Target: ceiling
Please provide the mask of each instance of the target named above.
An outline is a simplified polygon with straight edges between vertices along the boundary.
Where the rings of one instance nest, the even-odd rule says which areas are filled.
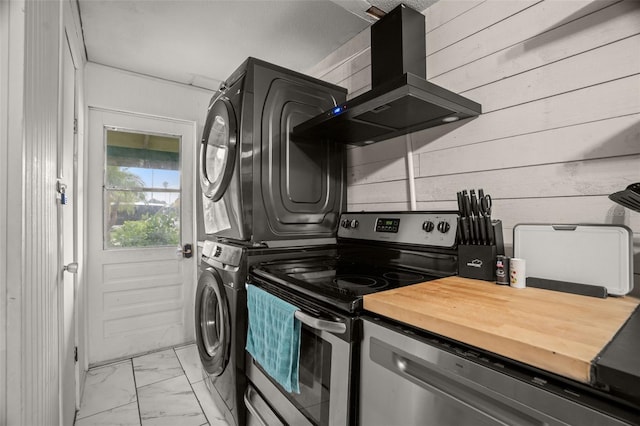
[[[250,55],[303,73],[375,21],[364,12],[373,5],[387,12],[399,4],[399,0],[114,0],[78,0],[87,58],[91,62],[207,89],[214,90]],[[402,2],[422,12],[436,0],[410,0]]]

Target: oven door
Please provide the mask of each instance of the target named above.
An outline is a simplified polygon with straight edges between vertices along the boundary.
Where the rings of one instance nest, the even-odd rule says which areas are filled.
[[[299,425],[347,425],[350,421],[350,408],[352,401],[350,393],[353,352],[352,339],[342,339],[349,328],[345,325],[349,320],[319,319],[317,315],[311,315],[300,310],[295,316],[302,322],[300,348],[299,375],[300,394],[290,393],[285,390],[265,372],[255,360],[247,353],[247,373],[249,380],[268,405],[286,424]],[[259,405],[252,406],[251,401],[246,400],[248,412],[256,418],[269,417],[268,411],[261,415]]]

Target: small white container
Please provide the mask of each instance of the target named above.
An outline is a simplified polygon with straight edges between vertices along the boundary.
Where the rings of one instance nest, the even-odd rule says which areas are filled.
[[[516,288],[526,288],[526,263],[525,259],[519,258],[511,258],[509,264],[510,274],[509,278],[510,286]]]

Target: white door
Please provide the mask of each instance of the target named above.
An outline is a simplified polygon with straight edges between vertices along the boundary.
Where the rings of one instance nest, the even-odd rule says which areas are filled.
[[[58,189],[59,193],[58,216],[61,273],[59,291],[60,314],[59,318],[60,348],[60,413],[62,425],[72,425],[74,421],[76,405],[76,374],[75,351],[76,344],[75,321],[75,290],[76,284],[75,266],[77,245],[76,244],[76,220],[77,208],[75,188],[76,174],[74,164],[76,143],[74,134],[75,112],[75,84],[76,72],[69,45],[65,41],[63,50],[62,137],[59,143],[58,156]]]
[[[89,360],[90,365],[192,341],[194,333],[193,321],[196,268],[195,256],[186,258],[179,249],[190,243],[195,254],[193,194],[194,184],[195,123],[95,108],[89,109],[88,212],[88,290]]]

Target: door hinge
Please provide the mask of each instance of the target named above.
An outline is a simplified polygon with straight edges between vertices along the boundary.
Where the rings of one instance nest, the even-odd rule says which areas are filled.
[[[78,350],[77,345],[74,349],[74,361],[77,362],[78,362]]]
[[[78,133],[78,119],[76,118],[74,118],[73,123],[73,133],[76,134]]]

